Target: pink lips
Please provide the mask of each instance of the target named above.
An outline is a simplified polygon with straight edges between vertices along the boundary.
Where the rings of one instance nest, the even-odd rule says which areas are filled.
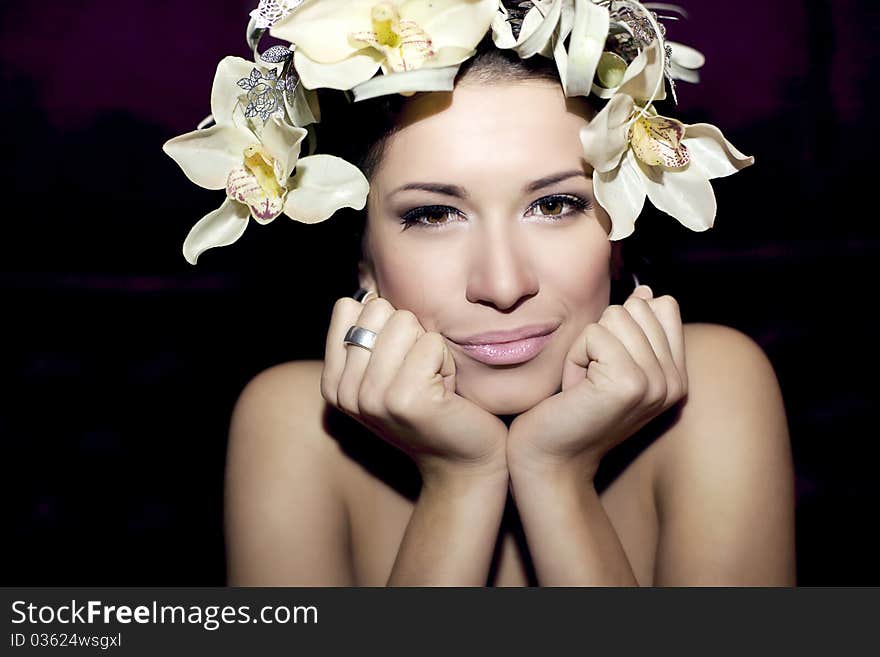
[[[550,340],[555,332],[555,328],[551,333],[509,342],[478,344],[460,344],[459,346],[474,359],[487,364],[498,365],[516,364],[528,361],[536,356]]]

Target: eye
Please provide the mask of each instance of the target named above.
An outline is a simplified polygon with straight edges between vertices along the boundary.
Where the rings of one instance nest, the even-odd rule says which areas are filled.
[[[592,203],[587,199],[578,196],[567,194],[558,194],[541,198],[531,205],[529,209],[538,208],[543,208],[549,211],[540,213],[539,216],[552,217],[558,218],[568,216],[577,212],[585,212],[592,208]],[[564,205],[574,209],[563,211]]]
[[[538,199],[528,209],[543,208],[548,212],[540,212],[537,216],[550,217],[556,219],[567,217],[578,212],[586,212],[593,207],[592,202],[582,197],[570,194],[557,194]],[[441,228],[451,222],[444,220],[452,214],[462,216],[461,212],[449,206],[436,205],[415,208],[407,212],[402,216],[400,221],[404,226],[404,230],[413,225],[430,228]],[[562,211],[567,206],[572,209]]]
[[[443,220],[451,214],[460,214],[460,212],[454,208],[448,206],[436,205],[415,208],[405,213],[401,218],[401,222],[404,226],[404,230],[414,224],[430,228],[439,228],[450,222]]]

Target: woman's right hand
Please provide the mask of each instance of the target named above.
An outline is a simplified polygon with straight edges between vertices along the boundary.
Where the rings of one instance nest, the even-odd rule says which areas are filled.
[[[501,419],[455,393],[455,363],[443,336],[439,333],[426,331],[411,311],[396,309],[384,298],[373,298],[363,304],[351,297],[342,297],[335,302],[328,332],[321,383],[321,394],[327,402],[356,419],[382,438],[407,453],[417,464],[423,475],[445,475],[455,473],[502,473],[506,477],[506,446],[507,428]],[[358,346],[343,344],[344,335],[353,324],[374,331],[377,336],[372,352]]]

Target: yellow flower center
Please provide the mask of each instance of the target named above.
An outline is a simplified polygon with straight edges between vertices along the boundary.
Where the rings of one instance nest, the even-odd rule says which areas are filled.
[[[673,169],[682,167],[688,164],[690,158],[688,150],[682,142],[685,132],[685,125],[674,119],[658,115],[650,108],[650,113],[636,119],[629,129],[628,140],[636,156],[644,163],[651,166],[660,166]]]
[[[380,44],[392,48],[396,48],[400,46],[401,38],[399,24],[399,15],[394,6],[389,3],[379,3],[372,8],[371,13],[371,21],[376,40]]]
[[[371,7],[371,30],[348,33],[348,37],[353,43],[370,45],[385,55],[385,65],[390,71],[397,72],[408,71],[422,67],[428,60],[435,56],[431,38],[413,19],[401,18],[397,9],[391,2],[379,2]]]
[[[244,162],[245,166],[256,178],[260,186],[267,195],[278,197],[282,196],[284,190],[280,186],[275,175],[275,163],[274,159],[265,149],[261,144],[255,144],[244,149]]]

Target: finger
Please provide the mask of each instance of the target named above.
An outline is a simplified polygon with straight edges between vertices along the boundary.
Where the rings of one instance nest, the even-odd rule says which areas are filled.
[[[652,403],[661,404],[665,402],[667,391],[667,383],[666,376],[650,342],[641,327],[625,307],[618,305],[607,306],[598,323],[607,327],[619,338],[638,366],[645,374],[648,384],[645,397]]]
[[[663,295],[648,302],[653,311],[655,316],[663,327],[667,337],[673,360],[680,375],[685,390],[687,390],[687,380],[686,353],[684,333],[678,302],[671,295]]]
[[[656,317],[652,308],[649,304],[651,297],[631,296],[623,305],[638,324],[649,341],[657,359],[660,364],[667,383],[667,394],[664,405],[668,404],[671,398],[678,397],[682,384],[680,374],[674,361],[666,332],[663,326]]]
[[[595,385],[601,387],[609,387],[621,380],[634,384],[645,382],[645,376],[624,345],[607,327],[597,323],[591,323],[585,327],[567,353],[564,365],[562,388],[563,392],[587,378]]]
[[[337,393],[337,400],[340,408],[349,413],[356,415],[360,414],[358,403],[359,392],[363,375],[371,356],[371,351],[356,345],[346,345],[346,359],[344,368],[340,378]],[[362,306],[362,310],[354,324],[379,334],[385,323],[395,311],[394,307],[386,300],[382,298],[372,298]]]
[[[419,413],[420,401],[435,403],[444,399],[449,391],[445,383],[446,378],[452,376],[455,372],[454,360],[443,336],[436,332],[431,331],[421,335],[409,351],[388,390],[388,409],[398,420]]]
[[[407,354],[421,335],[426,332],[414,314],[408,310],[397,310],[390,316],[377,336],[375,344],[362,378],[359,394],[359,409],[361,413],[373,417],[380,417],[384,415],[384,399],[386,392],[402,365]]]
[[[346,353],[347,347],[343,341],[348,328],[355,323],[363,309],[363,304],[351,297],[341,297],[335,302],[332,312],[326,339],[324,361],[321,382],[322,395],[331,404],[338,407],[337,392],[340,379],[346,363]]]

